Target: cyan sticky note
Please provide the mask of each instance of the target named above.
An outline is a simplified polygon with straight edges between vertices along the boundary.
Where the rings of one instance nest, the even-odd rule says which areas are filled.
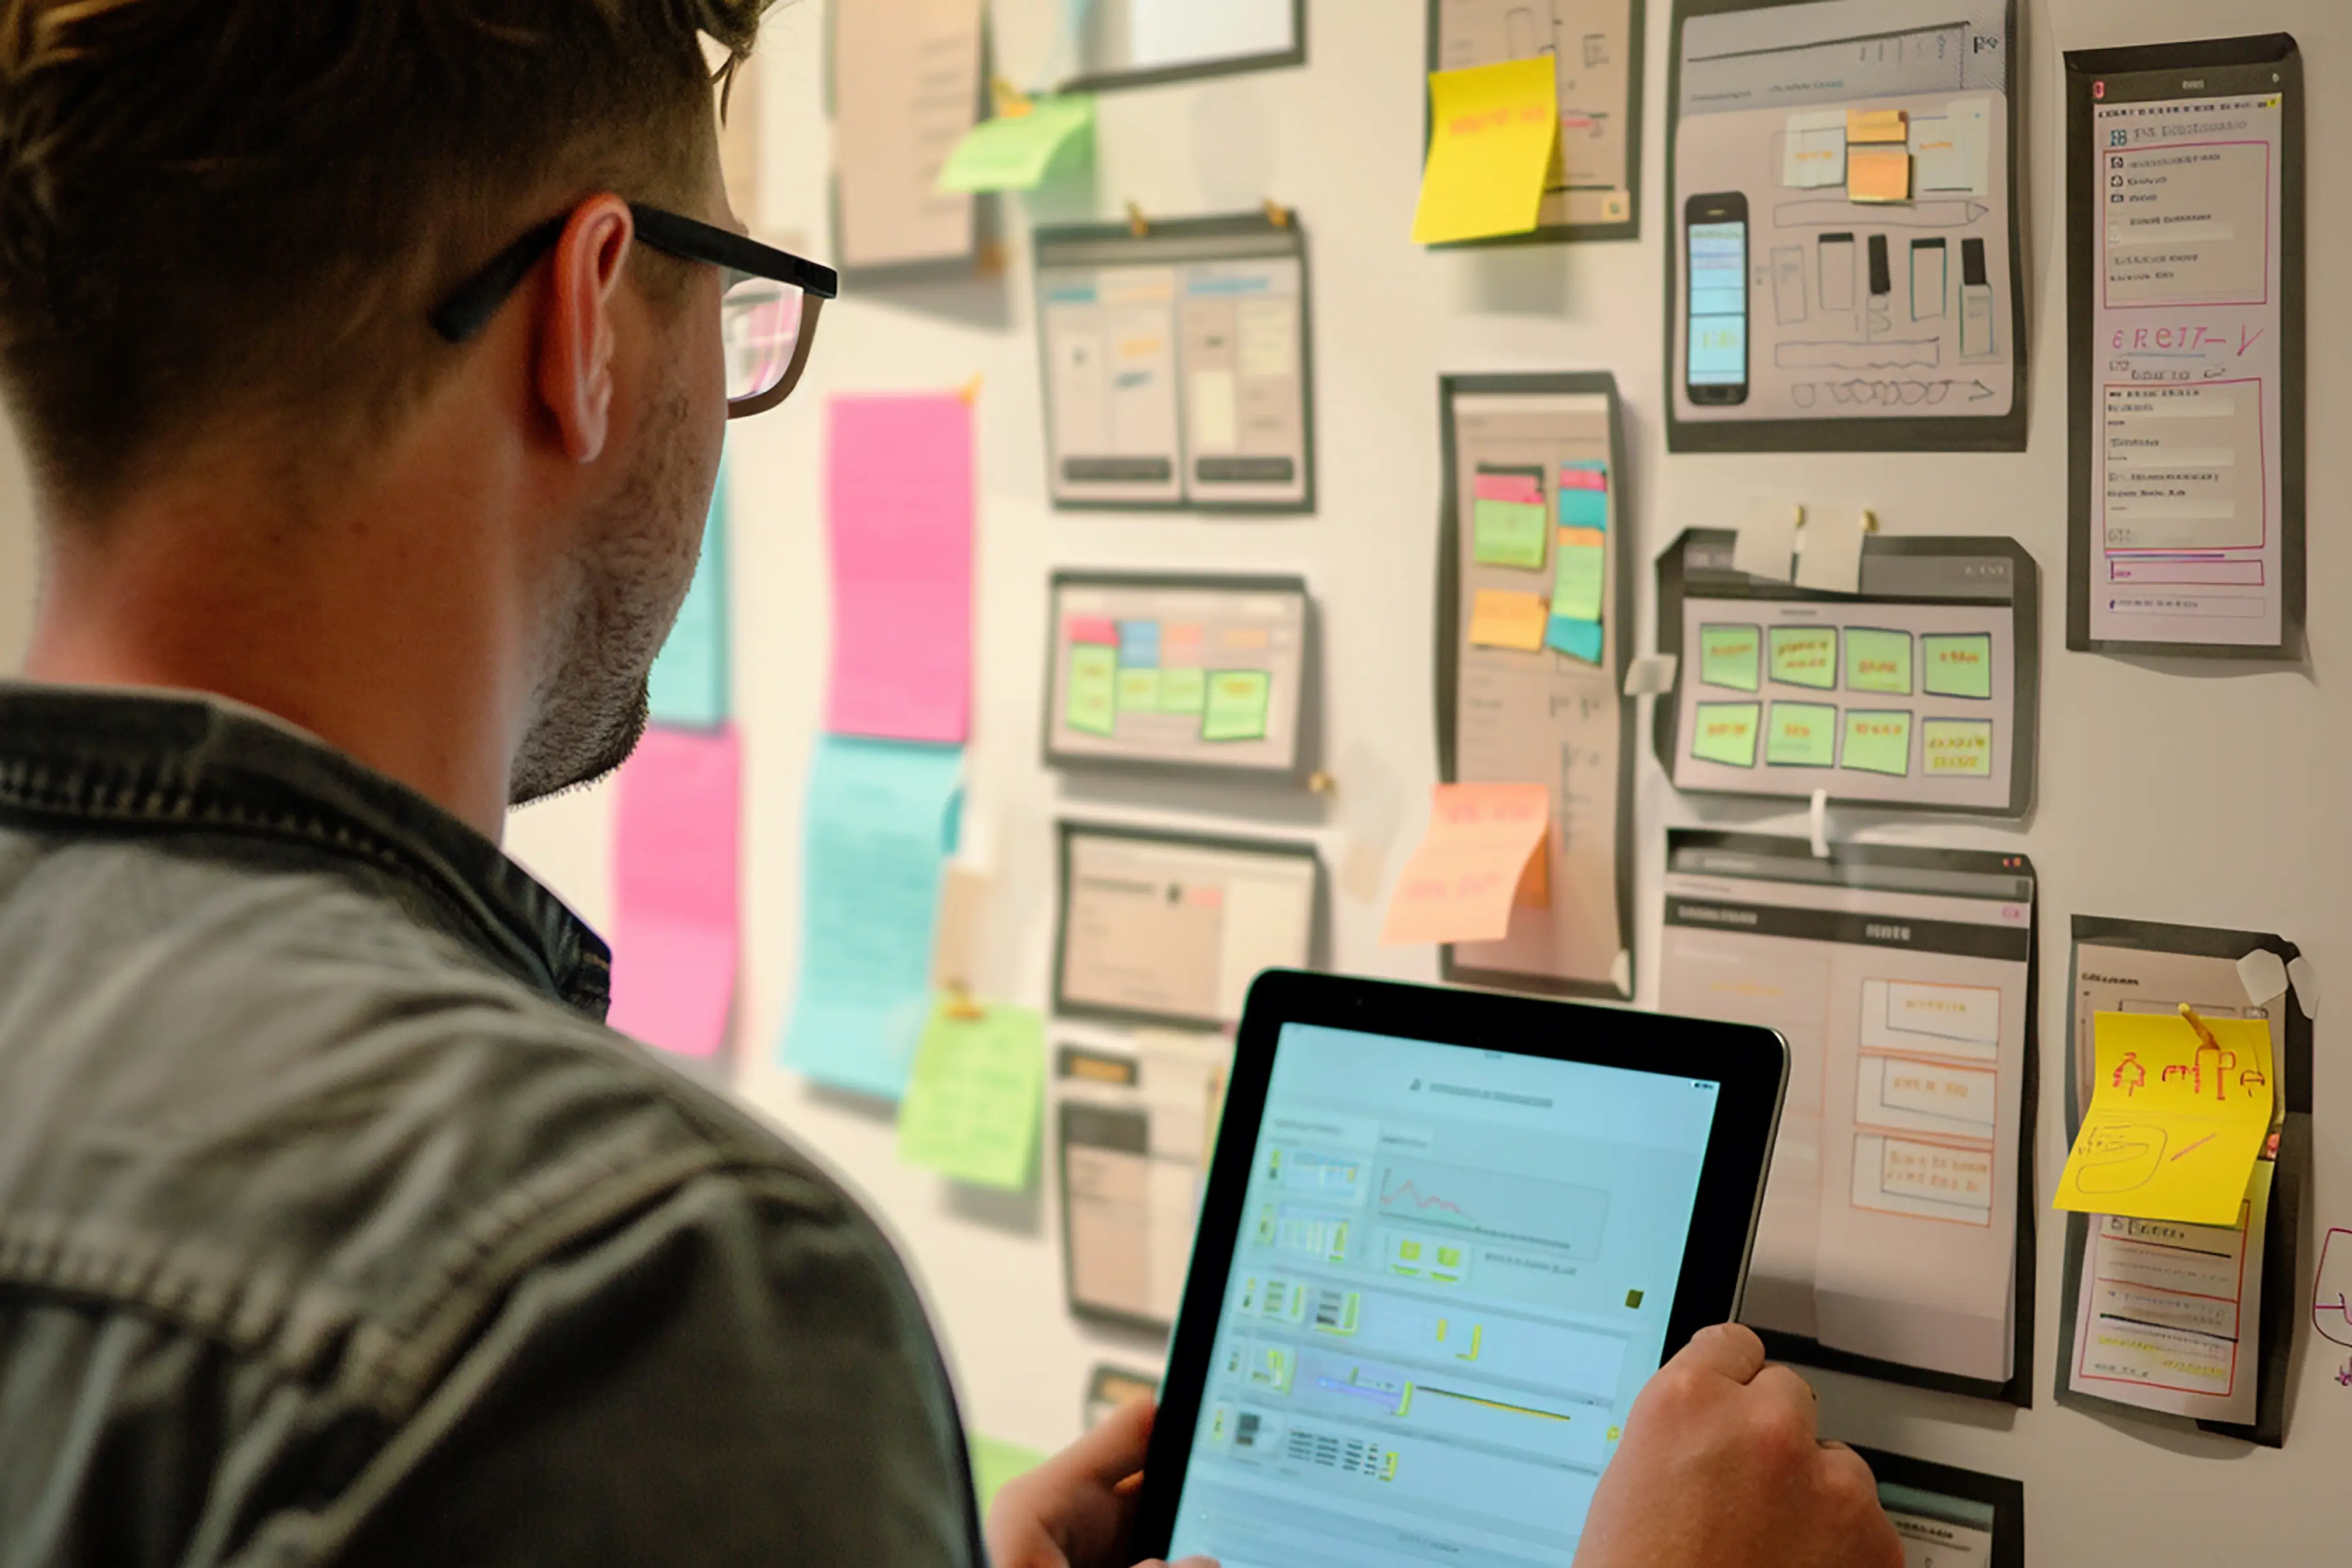
[[[699,563],[673,629],[648,676],[649,716],[657,724],[707,730],[721,727],[730,718],[729,630],[727,609],[727,475],[722,465],[707,522]]]
[[[1603,660],[1604,629],[1601,622],[1555,616],[1549,622],[1547,643],[1554,650],[1590,664],[1598,664]]]
[[[894,1100],[902,1094],[931,1005],[931,968],[943,864],[957,836],[961,747],[826,735],[819,737],[805,804],[801,964],[796,998],[781,1048],[782,1064],[831,1086]]]
[[[1605,530],[1608,525],[1609,497],[1607,490],[1594,489],[1562,488],[1559,497],[1559,523],[1561,527]]]

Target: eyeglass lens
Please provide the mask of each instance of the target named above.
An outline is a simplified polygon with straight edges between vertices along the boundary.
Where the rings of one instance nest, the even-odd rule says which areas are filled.
[[[722,326],[727,364],[727,396],[730,402],[761,397],[781,384],[792,363],[804,315],[803,296],[799,288],[762,277],[743,277],[729,286],[723,297]]]

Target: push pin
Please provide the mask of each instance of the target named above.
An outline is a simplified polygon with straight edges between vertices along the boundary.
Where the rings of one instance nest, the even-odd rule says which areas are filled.
[[[1126,214],[1131,235],[1138,238],[1147,237],[1150,232],[1150,223],[1143,211],[1137,203],[1130,201],[1126,204]]]
[[[1325,797],[1336,796],[1339,789],[1338,781],[1328,771],[1318,770],[1311,775],[1307,781],[1307,788],[1311,793]]]
[[[1270,225],[1275,228],[1283,229],[1289,227],[1292,221],[1292,211],[1269,196],[1264,203],[1264,212]]]

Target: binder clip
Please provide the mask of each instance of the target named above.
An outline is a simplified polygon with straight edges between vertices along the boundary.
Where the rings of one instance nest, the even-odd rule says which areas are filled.
[[[1293,214],[1291,209],[1280,204],[1272,197],[1265,199],[1263,209],[1269,225],[1277,229],[1287,229],[1293,221]]]
[[[1310,792],[1319,796],[1329,797],[1336,796],[1339,790],[1339,781],[1328,771],[1318,770],[1307,779],[1307,787]]]
[[[976,374],[959,389],[958,395],[967,407],[975,406],[982,387],[984,377],[980,374]]]
[[[1004,119],[1026,117],[1034,111],[1033,100],[1015,88],[1005,78],[1000,76],[992,78],[991,89],[995,117]]]
[[[1129,200],[1125,206],[1126,215],[1130,234],[1133,237],[1139,238],[1147,237],[1150,231],[1150,222],[1139,204]]]

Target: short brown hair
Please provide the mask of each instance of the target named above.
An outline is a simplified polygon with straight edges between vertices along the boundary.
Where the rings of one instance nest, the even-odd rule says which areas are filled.
[[[0,374],[38,471],[77,510],[96,512],[212,420],[292,412],[378,427],[452,358],[425,323],[433,298],[512,238],[520,204],[549,189],[682,200],[705,177],[710,74],[705,37],[732,64],[750,49],[767,0],[0,0]]]

